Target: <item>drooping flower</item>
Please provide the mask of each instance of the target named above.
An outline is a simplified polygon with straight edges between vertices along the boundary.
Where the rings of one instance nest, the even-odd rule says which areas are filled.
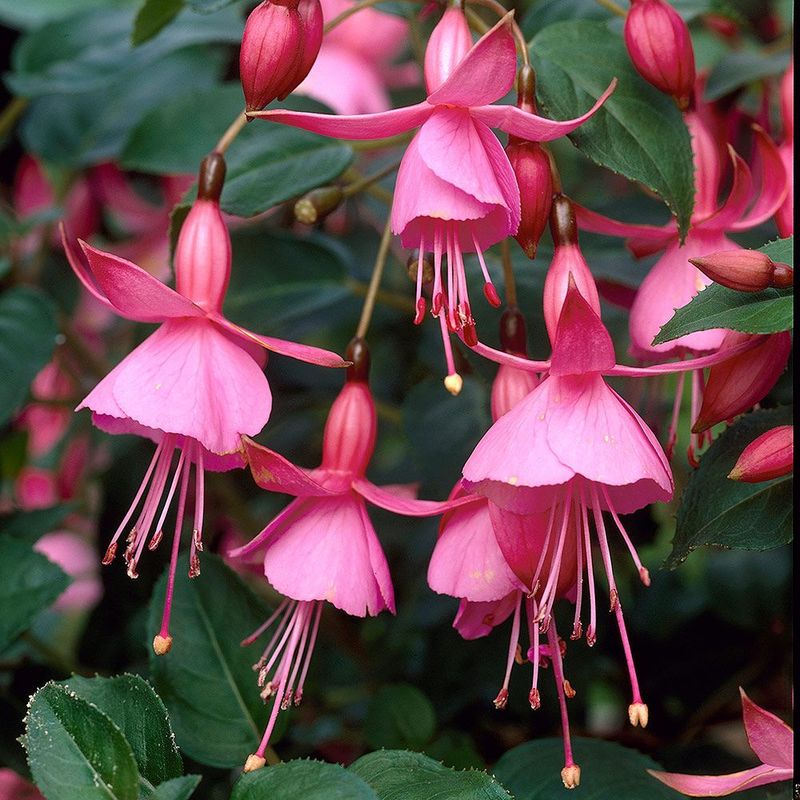
[[[725,796],[751,788],[793,779],[793,730],[778,717],[754,703],[740,687],[744,725],[750,747],[762,763],[758,766],[740,772],[724,775],[692,775],[649,770],[647,771],[663,783],[682,794],[692,797],[716,797]]]
[[[794,166],[793,143],[794,104],[793,59],[781,79],[780,94],[781,117],[783,125],[783,139],[778,149],[787,174],[788,188],[785,200],[775,214],[775,220],[781,237],[787,237],[793,234],[794,212],[793,172]]]
[[[372,139],[396,135],[421,126],[405,152],[398,174],[391,216],[392,231],[401,237],[402,246],[434,255],[433,314],[439,317],[449,376],[455,375],[448,333],[458,330],[469,344],[477,341],[462,254],[476,252],[482,270],[486,299],[496,307],[500,302],[483,257],[483,250],[517,232],[520,220],[520,195],[509,160],[491,128],[500,128],[511,135],[530,141],[548,141],[571,132],[592,116],[615,88],[613,83],[586,114],[573,120],[551,121],[513,106],[493,104],[511,90],[516,72],[516,52],[509,14],[473,45],[463,10],[448,8],[430,37],[425,58],[426,101],[415,105],[376,114],[341,116],[272,110],[250,114],[257,117],[345,139]],[[415,322],[422,322],[427,305],[422,293],[422,269],[418,269]],[[456,392],[458,383],[451,378],[447,387]]]
[[[369,357],[364,341],[355,338],[348,349],[349,366],[346,384],[333,404],[324,431],[322,465],[310,471],[296,466],[285,458],[245,437],[244,445],[253,478],[265,490],[292,495],[296,498],[249,543],[229,553],[235,557],[246,557],[263,550],[263,572],[272,586],[285,597],[271,617],[242,643],[249,644],[274,625],[275,630],[257,665],[264,700],[274,695],[273,709],[258,749],[248,757],[245,772],[265,766],[264,755],[280,709],[300,703],[325,601],[353,616],[376,615],[385,609],[395,613],[394,596],[388,566],[367,511],[367,502],[406,516],[433,516],[459,505],[459,501],[442,503],[414,499],[414,487],[398,486],[377,487],[364,476],[374,449],[377,423],[374,401],[367,382]]]
[[[189,495],[190,475],[194,467],[194,513],[190,551],[190,577],[199,574],[199,553],[202,549],[205,470],[222,471],[245,465],[239,435],[258,433],[270,417],[271,397],[263,366],[262,348],[324,366],[345,366],[345,362],[329,351],[254,334],[225,319],[221,310],[229,278],[231,258],[229,234],[220,214],[218,200],[224,177],[224,160],[216,152],[203,161],[198,198],[183,225],[174,257],[178,291],[170,289],[133,263],[80,242],[83,253],[64,235],[65,247],[75,274],[94,297],[119,315],[132,320],[160,324],[156,331],[115,367],[77,407],[91,409],[94,425],[109,433],[131,433],[152,439],[157,446],[140,488],[107,549],[103,563],[113,562],[121,536],[134,521],[125,541],[125,558],[129,576],[135,578],[143,549],[155,550],[163,536],[163,527],[177,492],[178,500],[167,595],[161,629],[154,641],[154,650],[161,655],[170,649],[169,616],[181,533]]]
[[[754,483],[770,480],[791,473],[793,466],[793,425],[776,427],[759,436],[743,450],[728,477],[733,480]]]

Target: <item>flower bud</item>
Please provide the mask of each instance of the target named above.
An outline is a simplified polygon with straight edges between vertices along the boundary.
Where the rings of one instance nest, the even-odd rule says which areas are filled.
[[[633,0],[625,22],[624,38],[632,63],[642,77],[661,91],[672,96],[683,111],[689,107],[695,80],[695,62],[693,48],[688,28],[685,21],[666,0]]]
[[[785,369],[791,347],[791,336],[787,331],[765,337],[763,343],[734,357],[714,366],[710,369],[703,395],[703,404],[691,430],[695,433],[700,433],[723,421],[730,419],[750,409],[769,392]],[[733,347],[752,337],[746,333],[730,332],[722,343],[721,349]]]
[[[728,476],[732,480],[753,483],[770,480],[791,473],[793,466],[793,425],[785,425],[776,427],[759,436],[744,449]]]
[[[553,183],[549,159],[548,155],[538,143],[511,138],[506,148],[506,153],[517,180],[520,192],[521,210],[521,219],[515,238],[523,250],[530,259],[535,258],[537,246],[549,218],[553,192]]]
[[[441,19],[432,32],[425,51],[424,74],[428,94],[432,93],[444,83],[472,47],[472,39],[463,8],[454,6],[446,9]]]
[[[312,190],[295,202],[294,209],[294,215],[297,221],[307,225],[312,225],[323,219],[329,214],[338,208],[342,201],[343,195],[341,188],[337,186],[326,186]]]
[[[308,74],[318,54],[323,34],[323,15],[319,0],[265,0],[252,11],[246,22],[240,52],[240,75],[248,112],[260,109],[275,99],[284,99]]]
[[[744,292],[756,292],[771,287],[788,287],[793,285],[793,269],[785,264],[773,262],[766,254],[755,250],[735,249],[734,250],[720,251],[701,258],[689,259],[699,270],[716,283],[731,289]]]

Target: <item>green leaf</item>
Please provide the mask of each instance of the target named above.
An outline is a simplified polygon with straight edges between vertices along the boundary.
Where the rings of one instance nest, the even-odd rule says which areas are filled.
[[[33,550],[30,543],[5,535],[0,541],[0,606],[3,610],[0,616],[0,651],[4,650],[10,643],[28,628],[39,613],[52,604],[71,582],[62,570],[43,555]]]
[[[204,555],[202,559],[202,578],[188,581],[186,557],[179,562],[172,612],[171,629],[175,640],[168,655],[159,658],[150,650],[150,669],[156,689],[168,708],[178,744],[187,755],[203,764],[220,767],[238,767],[258,745],[267,716],[267,708],[261,699],[252,665],[259,655],[251,648],[240,647],[240,641],[266,620],[268,609],[222,561],[213,555]],[[150,636],[159,629],[167,577],[165,572],[156,586],[150,604],[148,629]]]
[[[259,770],[242,776],[235,785],[230,800],[324,800],[379,800],[371,788],[357,776],[338,765],[308,760],[294,760]]]
[[[653,343],[660,344],[696,331],[723,328],[754,334],[770,334],[790,329],[793,325],[793,289],[768,289],[758,292],[741,292],[712,283],[696,295],[689,303],[677,310],[675,314],[660,330]],[[793,237],[771,242],[758,249],[775,261],[793,265]]]
[[[187,800],[194,792],[201,780],[201,775],[188,775],[174,778],[159,785],[148,800]]]
[[[220,9],[237,2],[237,0],[187,0],[188,6],[195,12],[208,14],[219,10]]]
[[[532,60],[537,72],[537,94],[544,112],[555,119],[575,118],[587,110],[615,77],[620,81],[615,91],[593,118],[570,135],[570,139],[587,156],[597,163],[648,187],[660,195],[675,215],[682,235],[687,232],[694,201],[694,181],[690,138],[682,117],[674,102],[642,79],[632,66],[621,37],[613,33],[601,22],[575,20],[551,24],[536,36],[530,46]]]
[[[184,5],[184,0],[144,0],[135,17],[131,40],[134,45],[140,45],[153,37],[174,19],[182,9]]]
[[[397,749],[407,747],[413,749],[419,749],[431,739],[435,731],[436,723],[435,713],[432,704],[424,694],[415,687],[407,684],[383,686],[370,701],[364,728],[364,739],[373,749],[386,748]]]
[[[679,800],[683,797],[648,774],[646,769],[660,769],[659,765],[648,756],[615,743],[573,736],[572,741],[575,761],[581,768],[581,785],[577,791],[590,800],[609,800],[613,798],[628,800]],[[527,742],[506,753],[495,766],[494,774],[509,790],[516,800],[563,800],[566,793],[559,774],[564,765],[563,744],[561,739],[546,738]]]
[[[71,505],[65,504],[24,512],[16,512],[4,517],[0,517],[0,536],[14,536],[32,544],[43,535],[56,529],[64,519],[73,509]]]
[[[687,558],[691,551],[703,545],[750,550],[765,550],[792,541],[793,480],[791,475],[759,483],[747,483],[731,480],[727,477],[744,448],[757,437],[776,426],[791,424],[791,408],[781,408],[755,411],[741,418],[718,438],[702,457],[699,468],[691,474],[678,512],[672,552],[666,563],[672,569]]]
[[[0,296],[0,375],[4,376],[0,384],[0,425],[5,424],[27,397],[30,385],[37,373],[47,364],[55,348],[57,332],[54,306],[47,296],[37,289],[25,286],[10,288]]]
[[[59,19],[65,18],[87,9],[96,9],[129,4],[131,0],[26,0],[22,2],[18,0],[0,0],[0,20],[11,27],[22,29],[27,29],[39,27],[46,23]]]
[[[139,780],[135,761],[130,746],[116,725],[96,707],[78,697],[65,686],[49,683],[43,687],[33,696],[26,719],[26,732],[24,741],[34,781],[48,800],[137,800]]]
[[[369,784],[381,800],[471,800],[512,800],[510,796],[497,781],[485,772],[473,770],[457,772],[421,754],[400,750],[382,750],[359,758],[349,769]]]
[[[182,96],[176,96],[170,102],[156,106],[131,130],[121,156],[121,166],[127,169],[159,174],[179,174],[195,172],[201,159],[209,152],[244,104],[241,86],[237,83],[205,89],[194,90]]]
[[[744,50],[729,53],[718,62],[709,75],[705,90],[705,99],[710,102],[718,99],[740,87],[761,79],[784,72],[789,63],[789,51],[770,54],[753,51]]]
[[[183,765],[170,727],[166,708],[151,686],[139,676],[126,674],[109,678],[96,677],[91,679],[75,676],[65,683],[66,687],[78,696],[97,707],[111,719],[121,731],[130,745],[142,776],[154,786],[182,775]]]

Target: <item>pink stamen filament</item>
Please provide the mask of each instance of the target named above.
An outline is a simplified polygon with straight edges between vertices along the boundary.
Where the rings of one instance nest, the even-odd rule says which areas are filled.
[[[569,721],[564,687],[565,681],[558,634],[554,623],[548,630],[548,639],[550,647],[550,653],[553,666],[553,674],[557,690],[561,717],[563,742],[565,761],[565,766],[569,767],[574,765],[570,734]]]
[[[295,705],[299,705],[302,699],[304,685],[309,668],[317,636],[323,607],[322,603],[318,603],[316,609],[308,646],[294,699]]]
[[[496,708],[504,708],[507,701],[510,678],[517,650],[519,639],[521,602],[522,594],[520,591],[517,596],[517,600],[514,611],[511,633],[507,657],[506,669],[502,686],[494,702]]]
[[[685,381],[685,373],[680,373],[678,376],[671,419],[668,433],[666,451],[668,459],[672,459],[675,445],[677,441],[677,434],[679,423],[679,419]]]
[[[606,505],[629,551],[641,578],[645,585],[649,585],[649,574],[647,570],[643,565],[636,549],[632,542],[617,513],[609,496],[607,488],[603,484],[602,490]]]
[[[240,644],[242,646],[247,646],[251,644],[267,630],[281,614],[291,601],[288,599],[284,599],[278,606],[273,614],[261,625],[252,633],[242,640]]]

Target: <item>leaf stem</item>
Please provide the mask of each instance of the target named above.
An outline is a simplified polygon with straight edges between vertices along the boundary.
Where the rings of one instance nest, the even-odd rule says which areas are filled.
[[[501,256],[503,268],[506,299],[507,306],[513,307],[517,307],[517,294],[510,249],[510,239],[506,238],[501,243]]]
[[[391,217],[386,222],[376,258],[361,315],[355,334],[355,338],[365,338],[374,308],[376,297],[389,251],[392,238],[391,223]]]
[[[344,197],[351,197],[372,185],[397,170],[400,164],[399,159],[389,164],[371,175],[362,177],[347,185],[341,190]]]
[[[0,139],[10,133],[19,118],[27,107],[29,100],[26,98],[14,97],[6,106],[0,114]]]

